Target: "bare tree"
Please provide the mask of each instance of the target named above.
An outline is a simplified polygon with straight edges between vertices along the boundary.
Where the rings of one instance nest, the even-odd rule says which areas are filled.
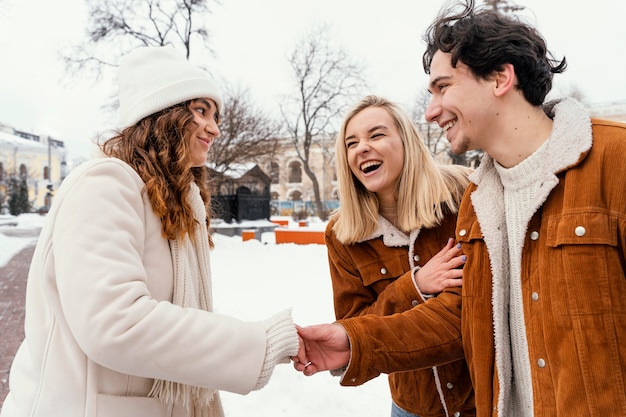
[[[86,69],[100,79],[106,67],[115,66],[120,56],[137,46],[158,46],[171,45],[185,51],[186,57],[190,57],[193,43],[196,39],[201,48],[210,51],[208,31],[205,24],[206,20],[204,16],[209,13],[209,0],[87,0],[90,19],[86,39],[62,53],[62,57],[70,74],[84,73]]]
[[[227,84],[224,90],[224,107],[221,117],[222,121],[220,125],[220,136],[213,145],[209,154],[208,162],[216,172],[223,173],[234,165],[251,162],[259,162],[269,156],[271,158],[277,150],[278,144],[277,138],[280,134],[281,129],[280,124],[265,114],[252,103],[249,97],[249,92],[239,87],[235,88]]]
[[[324,220],[328,217],[321,199],[319,182],[310,165],[310,151],[317,141],[333,136],[337,129],[335,124],[343,114],[347,105],[354,102],[365,86],[360,65],[352,61],[345,51],[331,44],[328,26],[320,26],[313,29],[298,41],[289,59],[297,91],[294,95],[287,97],[279,107],[286,126],[287,132],[303,165],[303,169],[312,182],[315,202],[318,216]]]

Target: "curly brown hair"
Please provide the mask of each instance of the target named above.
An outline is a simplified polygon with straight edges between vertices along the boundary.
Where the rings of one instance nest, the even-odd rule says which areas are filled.
[[[460,61],[468,66],[475,76],[482,79],[488,79],[496,72],[501,70],[503,65],[508,63],[514,66],[518,81],[517,89],[521,90],[527,101],[533,105],[541,105],[552,87],[553,75],[564,72],[567,66],[566,59],[556,60],[549,51],[545,40],[538,30],[514,15],[506,15],[483,6],[475,6],[475,0],[466,0],[466,3],[458,2],[442,9],[438,17],[433,21],[424,34],[424,40],[427,47],[422,59],[425,72],[429,74],[433,56],[438,51],[451,54],[451,61],[453,68]],[[461,12],[455,12],[455,6],[462,6]]]
[[[201,196],[206,208],[206,226],[209,227],[212,212],[210,203],[211,199],[208,183],[208,174],[205,167],[191,167],[189,153],[191,134],[197,125],[189,108],[190,101],[186,101],[146,117],[135,124],[119,132],[99,146],[105,155],[118,158],[132,166],[145,183],[145,190],[155,213],[162,220],[162,236],[172,240],[182,237],[187,233],[194,238],[194,227],[196,222],[191,205],[186,198],[191,182],[195,182],[199,188]],[[214,246],[209,234],[209,246]]]

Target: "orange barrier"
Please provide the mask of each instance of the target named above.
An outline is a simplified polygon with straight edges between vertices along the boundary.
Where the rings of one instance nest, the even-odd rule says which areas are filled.
[[[284,243],[309,244],[325,244],[324,239],[324,230],[312,230],[290,229],[279,228],[274,230],[275,236],[275,244]]]
[[[242,237],[242,241],[252,240],[256,238],[256,231],[254,230],[244,230],[241,232]]]

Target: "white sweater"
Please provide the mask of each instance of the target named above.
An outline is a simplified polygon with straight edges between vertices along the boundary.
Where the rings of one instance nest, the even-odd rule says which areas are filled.
[[[533,213],[530,203],[539,194],[540,182],[542,178],[541,162],[545,158],[546,148],[545,143],[539,149],[517,166],[507,169],[494,161],[494,165],[500,177],[503,187],[505,222],[507,228],[509,264],[509,328],[511,340],[511,354],[513,370],[512,377],[511,401],[506,405],[511,407],[502,414],[508,416],[533,416],[533,398],[530,363],[529,358],[523,307],[521,275],[521,255],[525,237],[527,225]]]

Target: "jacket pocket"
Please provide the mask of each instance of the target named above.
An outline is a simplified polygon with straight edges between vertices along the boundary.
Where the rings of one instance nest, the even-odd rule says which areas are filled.
[[[364,286],[371,286],[380,281],[387,280],[395,280],[406,272],[405,268],[401,259],[397,256],[393,256],[384,259],[369,263],[365,265],[359,265],[358,269],[361,275]]]
[[[550,219],[548,225],[548,233],[547,246],[556,247],[569,244],[576,245],[602,245],[617,246],[618,237],[617,234],[617,219],[602,212],[588,212],[584,213],[573,213]]]
[[[617,218],[601,211],[566,214],[549,220],[548,224],[546,245],[551,249],[546,252],[548,257],[543,264],[548,266],[550,271],[545,278],[556,280],[567,297],[567,308],[563,314],[581,315],[611,313],[618,311],[626,312],[623,302],[616,302],[618,292],[626,296],[626,282],[618,242],[618,227]]]

